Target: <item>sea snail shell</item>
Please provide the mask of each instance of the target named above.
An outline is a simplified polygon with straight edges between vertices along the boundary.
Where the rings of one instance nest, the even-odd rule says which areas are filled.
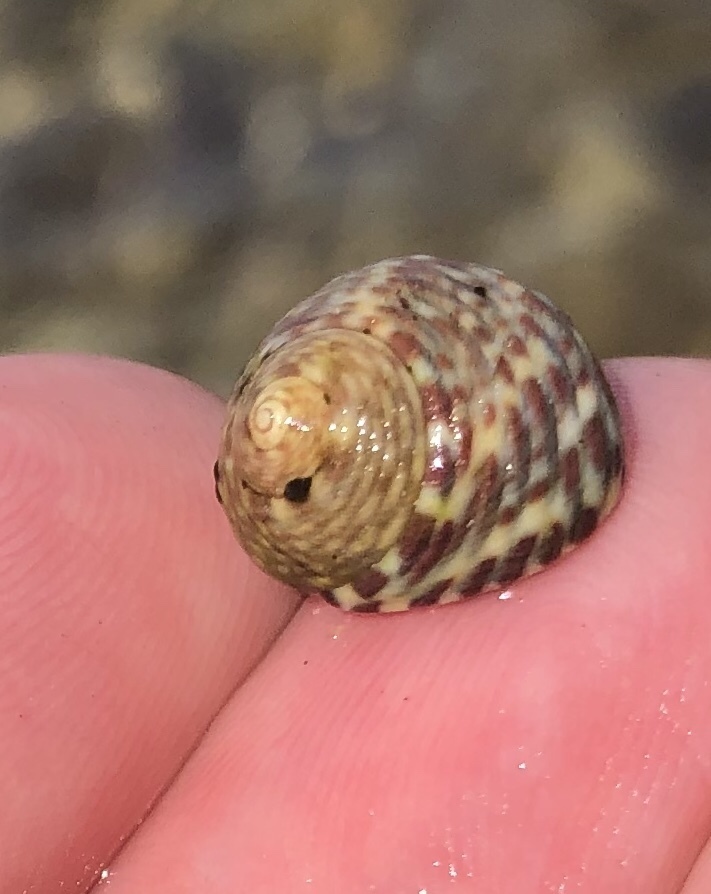
[[[337,278],[288,313],[261,344],[242,375],[231,398],[215,473],[217,494],[242,545],[261,568],[305,593],[318,592],[345,610],[392,611],[459,600],[534,573],[588,537],[618,501],[623,471],[622,443],[618,411],[600,367],[566,315],[544,296],[509,280],[498,270],[423,256],[386,260]]]

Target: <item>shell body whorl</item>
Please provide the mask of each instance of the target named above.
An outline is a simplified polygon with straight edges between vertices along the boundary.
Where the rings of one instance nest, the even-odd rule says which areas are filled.
[[[534,573],[586,538],[617,503],[623,472],[622,439],[615,400],[595,359],[566,316],[545,297],[505,278],[499,271],[471,264],[417,256],[387,260],[337,278],[289,312],[263,341],[241,377],[230,400],[216,472],[218,496],[242,544],[264,570],[306,592],[318,591],[341,608],[364,611],[391,611],[461,599]]]

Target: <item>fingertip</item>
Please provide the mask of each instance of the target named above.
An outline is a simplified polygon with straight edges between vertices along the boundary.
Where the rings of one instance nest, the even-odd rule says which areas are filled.
[[[705,589],[692,586],[710,572],[706,528],[687,529],[682,520],[705,507],[707,479],[693,472],[694,460],[702,456],[710,423],[694,424],[700,398],[707,393],[710,369],[672,362],[633,361],[609,366],[628,432],[628,475],[618,509],[591,539],[543,573],[512,585],[505,598],[495,593],[446,607],[416,609],[401,615],[348,615],[316,602],[308,602],[271,653],[223,713],[174,788],[116,864],[111,887],[132,892],[184,885],[195,891],[229,890],[235,882],[252,891],[291,890],[307,884],[310,891],[363,890],[376,882],[392,890],[436,889],[454,877],[475,879],[492,890],[521,891],[557,878],[585,888],[594,865],[609,892],[675,887],[707,823],[708,679],[709,616]],[[673,467],[685,466],[680,492]],[[669,839],[670,822],[686,834]],[[679,429],[690,432],[679,445]]]
[[[43,355],[0,358],[0,573],[3,579],[0,618],[0,667],[4,724],[0,750],[0,772],[13,796],[0,819],[0,833],[13,859],[4,861],[3,873],[18,889],[86,879],[138,822],[186,757],[235,686],[243,679],[294,612],[297,599],[256,570],[237,545],[214,497],[212,470],[224,408],[220,400],[178,376],[138,364],[95,357]],[[78,843],[75,850],[57,846],[68,834]],[[87,866],[83,854],[88,848],[96,863]],[[49,856],[37,865],[37,851]]]

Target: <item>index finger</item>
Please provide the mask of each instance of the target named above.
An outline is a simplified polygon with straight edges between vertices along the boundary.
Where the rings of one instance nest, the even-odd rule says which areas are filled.
[[[171,780],[233,688],[246,676],[290,617],[299,601],[284,588],[272,584],[245,559],[230,532],[212,492],[212,471],[223,414],[222,402],[177,376],[136,364],[90,357],[8,356],[0,359],[0,567],[3,585],[0,594],[0,842],[0,891],[11,893],[89,883]]]
[[[679,361],[632,361],[609,366],[626,421],[629,473],[621,505],[594,537],[545,573],[514,585],[507,600],[494,594],[443,608],[416,610],[400,616],[351,616],[308,602],[267,657],[235,695],[159,807],[119,858],[111,875],[112,892],[248,891],[472,891],[501,894],[542,891],[666,894],[679,889],[705,839],[711,820],[709,682],[711,623],[709,607],[711,476],[705,459],[711,437],[711,417],[698,408],[710,405],[711,365]]]

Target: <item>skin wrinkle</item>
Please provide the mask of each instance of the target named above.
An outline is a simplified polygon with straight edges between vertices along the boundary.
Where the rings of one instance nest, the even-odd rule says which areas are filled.
[[[0,444],[16,482],[0,515],[0,566],[15,569],[0,612],[0,789],[14,799],[3,813],[0,892],[61,890],[105,863],[197,742],[197,749],[155,810],[108,869],[112,893],[232,891],[475,891],[479,894],[569,890],[591,894],[678,894],[711,830],[708,613],[710,478],[704,459],[711,434],[711,420],[698,411],[711,397],[711,364],[691,361],[625,361],[606,366],[633,441],[626,490],[618,510],[589,542],[541,576],[514,586],[504,602],[494,594],[457,606],[416,610],[399,617],[348,617],[316,600],[308,600],[279,637],[298,601],[249,566],[228,531],[212,492],[211,466],[223,408],[212,397],[170,375],[133,364],[89,358],[11,357],[0,363]],[[94,535],[90,543],[75,527],[59,529],[37,503],[53,506],[57,492],[36,493],[37,479],[54,488],[59,475],[63,492],[86,501]],[[683,894],[709,889],[707,858],[699,863]],[[26,440],[22,432],[44,430],[73,447]],[[26,544],[32,560],[20,575],[17,550]]]

